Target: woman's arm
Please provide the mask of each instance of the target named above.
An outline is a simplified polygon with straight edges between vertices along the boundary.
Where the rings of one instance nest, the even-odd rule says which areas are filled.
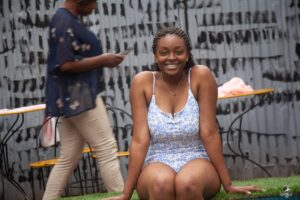
[[[200,109],[200,136],[203,143],[211,161],[216,169],[220,177],[222,184],[225,188],[231,185],[231,180],[228,174],[223,155],[222,150],[222,146],[219,134],[217,129],[216,118],[216,113],[217,91],[217,85],[215,80],[211,73],[207,67],[202,66],[196,69],[195,67],[196,76],[199,77],[198,90],[198,101]]]
[[[217,92],[217,85],[215,80],[210,70],[206,67],[202,66],[195,69],[195,76],[200,78],[196,79],[199,80],[198,85],[198,101],[200,109],[200,136],[203,143],[211,161],[219,175],[222,184],[225,190],[230,193],[237,192],[248,194],[252,192],[249,191],[256,191],[261,190],[253,186],[244,186],[236,187],[232,186],[231,178],[230,178],[225,161],[222,150],[222,145],[219,133],[216,122],[216,114]]]
[[[72,61],[66,62],[59,67],[59,68],[62,72],[77,73],[88,71],[99,67],[110,67],[110,68],[114,67],[118,65],[122,62],[125,57],[125,56],[121,54],[105,53],[100,55],[92,57],[85,58],[81,60],[77,61]]]
[[[145,78],[146,73],[140,73],[134,77],[131,87],[130,92],[130,98],[133,120],[133,135],[130,147],[130,154],[129,161],[128,174],[122,196],[126,198],[123,199],[130,199],[133,191],[137,183],[139,175],[142,169],[145,157],[148,149],[149,143],[149,133],[147,120],[148,106],[145,93],[145,88],[148,83],[145,82],[150,79]]]

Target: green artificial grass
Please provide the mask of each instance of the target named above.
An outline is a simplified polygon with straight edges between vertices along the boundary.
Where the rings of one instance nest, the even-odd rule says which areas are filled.
[[[234,181],[233,184],[236,185],[255,185],[259,187],[264,190],[261,192],[255,192],[250,195],[234,194],[228,194],[222,189],[212,200],[236,199],[242,199],[272,196],[279,196],[283,193],[284,189],[282,189],[286,186],[289,188],[292,194],[300,194],[300,176],[292,176],[290,177],[286,177],[268,178],[264,178],[248,180],[240,181]]]
[[[256,185],[264,190],[263,192],[255,192],[250,195],[234,194],[227,194],[223,189],[211,199],[213,200],[225,200],[242,199],[272,196],[278,196],[283,193],[284,189],[283,188],[287,186],[290,190],[292,194],[300,194],[300,176],[291,176],[289,177],[264,178],[247,180],[243,181],[233,181],[233,185]],[[98,200],[109,197],[114,196],[119,194],[117,193],[95,193],[97,194],[92,194],[81,196],[61,198],[60,200]],[[130,200],[138,200],[139,198],[135,192]]]
[[[94,194],[90,194],[82,196],[78,196],[70,197],[61,198],[58,200],[100,200],[105,198],[119,195],[121,193],[96,193]],[[131,200],[139,200],[138,196],[136,192],[134,192],[131,198]]]

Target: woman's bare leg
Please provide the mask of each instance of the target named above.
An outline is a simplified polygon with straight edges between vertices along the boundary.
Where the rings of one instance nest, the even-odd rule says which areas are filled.
[[[185,165],[183,167],[178,173],[176,177],[175,183],[176,193],[176,200],[199,200],[206,199],[212,196],[219,191],[220,187],[220,180],[218,175],[213,165],[208,160],[202,159],[196,159],[189,162]]]
[[[158,163],[156,163],[148,164],[142,171],[138,180],[137,186],[137,190],[139,197],[143,200],[175,200],[175,179],[176,173],[172,168],[165,164],[156,162]]]

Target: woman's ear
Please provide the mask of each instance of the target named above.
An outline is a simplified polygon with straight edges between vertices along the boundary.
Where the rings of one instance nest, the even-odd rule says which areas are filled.
[[[189,59],[191,54],[188,53],[186,60],[187,63]]]

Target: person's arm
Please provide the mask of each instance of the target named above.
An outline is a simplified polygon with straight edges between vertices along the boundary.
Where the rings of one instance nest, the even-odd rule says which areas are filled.
[[[64,63],[60,66],[59,67],[60,71],[64,72],[73,73],[78,73],[87,71],[100,67],[109,67],[111,68],[117,66],[122,62],[125,57],[125,56],[121,54],[105,53],[100,55],[92,57],[84,58],[78,61],[69,61]]]
[[[145,73],[140,73],[133,78],[132,84],[130,90],[130,100],[132,112],[133,122],[133,134],[130,147],[130,154],[129,159],[128,174],[122,195],[118,197],[108,198],[111,199],[116,199],[129,200],[131,197],[136,185],[141,171],[143,166],[145,157],[148,149],[150,139],[147,120],[148,106],[146,99],[145,90],[145,85],[148,85],[145,82]]]
[[[231,180],[228,174],[223,155],[222,150],[222,146],[219,134],[218,133],[216,121],[216,112],[217,90],[217,85],[214,78],[208,68],[203,66],[194,69],[195,74],[201,79],[198,89],[198,101],[200,109],[200,136],[203,143],[207,152],[212,163],[216,169],[220,177],[222,184],[225,188],[231,185]]]
[[[236,187],[232,185],[231,179],[229,175],[223,154],[221,141],[219,132],[217,128],[216,119],[217,88],[216,82],[210,70],[206,67],[202,66],[194,70],[195,76],[199,77],[198,80],[200,80],[198,90],[198,101],[200,109],[200,136],[203,143],[211,161],[219,175],[222,185],[226,192],[232,193],[237,192],[241,193],[250,194],[250,191],[257,191],[261,190],[254,186],[244,186]]]

